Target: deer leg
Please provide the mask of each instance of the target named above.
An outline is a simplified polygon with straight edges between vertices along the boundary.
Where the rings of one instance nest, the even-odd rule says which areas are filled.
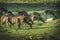
[[[34,17],[32,17],[32,24],[34,21]]]
[[[11,29],[12,27],[12,26],[9,22],[8,24]]]
[[[28,23],[28,24],[32,30],[32,24]]]
[[[20,28],[21,24],[18,24],[18,28]]]
[[[17,23],[19,29],[21,26],[20,20],[19,21],[19,18]]]
[[[30,22],[24,21],[29,25],[32,29],[32,24],[28,23]]]

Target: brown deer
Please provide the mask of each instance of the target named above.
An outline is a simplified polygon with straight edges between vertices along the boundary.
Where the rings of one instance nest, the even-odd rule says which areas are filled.
[[[32,29],[32,25],[33,23],[31,19],[26,11],[21,11],[23,12],[18,12],[19,15],[18,18],[19,19],[21,24],[24,22],[28,24],[28,26],[29,24]]]
[[[12,24],[11,19],[11,18],[13,15],[10,11],[8,12],[2,16],[1,15],[1,20],[2,24],[5,23],[7,24],[5,25],[9,25],[11,29]]]
[[[55,15],[53,10],[51,10],[47,9],[46,11],[45,9],[45,14],[52,15],[56,18],[54,19],[57,19],[57,16]]]
[[[34,20],[38,20],[38,25],[39,23],[39,21],[45,22],[44,21],[40,14],[36,12],[35,11],[32,15],[32,20],[34,23]]]

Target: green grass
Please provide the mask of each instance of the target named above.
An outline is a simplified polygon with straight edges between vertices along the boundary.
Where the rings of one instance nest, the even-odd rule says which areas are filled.
[[[34,24],[32,25],[33,26],[31,30],[28,24],[24,23],[24,25],[22,26],[21,29],[18,29],[17,25],[13,25],[13,28],[10,29],[9,26],[2,25],[2,27],[0,27],[0,40],[59,40],[60,39],[60,31],[59,30],[60,30],[60,19],[56,19],[56,20],[47,23],[43,23],[41,21],[39,22],[39,26],[37,21],[34,22]],[[35,4],[33,6],[31,6],[32,4],[30,5],[30,4],[24,4],[24,6],[21,4],[18,5],[18,4],[1,4],[4,7],[10,11],[14,12],[13,14],[15,15],[17,15],[17,13],[15,13],[16,11],[19,11],[19,10],[26,10],[26,11],[40,11],[43,10],[45,8],[45,4],[44,5],[40,6],[38,4]],[[44,13],[41,13],[41,15],[43,18],[49,18],[49,17],[52,17],[50,16],[49,15],[47,16],[47,15],[44,15]],[[29,13],[30,17],[32,15],[32,13]],[[48,9],[51,6],[48,4],[49,6],[48,6]],[[28,5],[30,5],[29,7]],[[44,6],[43,8],[42,6]],[[52,8],[54,8],[53,6]],[[54,5],[54,4],[51,4]],[[53,2],[52,2],[53,3]],[[26,5],[26,6],[25,6]],[[36,6],[37,5],[37,6]],[[46,6],[47,6],[47,5]],[[58,14],[59,15],[59,14]]]
[[[15,25],[14,24],[14,28],[10,29],[8,28],[4,28],[5,31],[1,31],[0,34],[0,39],[2,40],[55,40],[53,39],[58,40],[60,36],[59,32],[60,32],[60,31],[57,31],[60,29],[60,24],[59,26],[60,22],[60,19],[58,19],[53,21],[46,23],[41,24],[43,25],[38,25],[37,20],[35,23],[34,21],[33,28],[31,29],[29,29],[29,25],[27,28],[27,24],[23,25],[24,26],[20,29],[16,29],[19,28]],[[24,29],[24,27],[25,27],[25,28]],[[5,39],[3,39],[3,38],[4,38]]]

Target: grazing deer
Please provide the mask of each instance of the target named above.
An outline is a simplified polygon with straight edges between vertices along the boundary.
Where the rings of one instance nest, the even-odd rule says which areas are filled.
[[[8,12],[2,16],[1,15],[1,20],[2,24],[5,23],[7,24],[5,25],[9,25],[11,29],[12,24],[11,19],[11,18],[13,15],[10,11]]]
[[[28,24],[28,26],[29,24],[32,29],[32,25],[33,23],[31,19],[26,11],[21,11],[23,12],[18,12],[19,16],[18,17],[20,21],[21,24],[24,22]]]
[[[45,13],[49,15],[53,15],[55,18],[56,20],[57,18],[57,16],[55,15],[53,10],[45,10]]]
[[[43,21],[44,22],[43,18],[41,17],[39,13],[35,12],[32,14],[32,20],[34,23],[34,20],[38,20],[38,25],[39,23],[39,21]]]

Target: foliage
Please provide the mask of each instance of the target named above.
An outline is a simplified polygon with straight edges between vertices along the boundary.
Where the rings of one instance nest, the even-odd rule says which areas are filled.
[[[23,25],[23,27],[21,29],[17,29],[17,26],[14,26],[14,28],[10,29],[9,28],[5,28],[5,32],[0,32],[0,38],[1,40],[57,40],[60,39],[60,31],[59,30],[60,30],[60,27],[59,27],[60,25],[59,24],[60,24],[60,19],[57,19],[57,20],[51,21],[52,22],[44,23],[42,25],[38,25],[36,20],[36,23],[34,21],[33,28],[32,29],[29,29],[29,27],[27,26],[27,24],[26,25]],[[41,22],[40,22],[41,23]],[[16,27],[16,28],[15,28]],[[24,28],[25,27],[25,28]]]
[[[60,30],[59,32],[60,28],[60,19],[55,19],[57,20],[54,20],[50,22],[46,23],[42,23],[40,20],[39,25],[38,24],[37,20],[33,22],[35,23],[32,25],[33,27],[34,28],[30,29],[29,25],[27,25],[26,23],[22,23],[25,25],[22,25],[21,29],[18,29],[17,25],[13,25],[13,28],[10,29],[8,25],[7,27],[4,23],[2,26],[2,29],[0,26],[0,40],[60,40]],[[39,1],[39,3],[44,3],[43,5],[41,4],[15,4],[17,3],[13,4],[3,4],[5,3],[1,4],[0,3],[0,7],[4,7],[7,9],[9,10],[7,11],[9,11],[15,12],[14,13],[12,14],[17,15],[17,13],[15,13],[16,12],[23,10],[30,11],[40,11],[46,9],[44,8],[49,8],[54,9],[55,7],[54,8],[55,4],[54,6],[55,3],[53,2],[49,4],[50,3],[45,3],[43,1]],[[44,13],[41,13],[41,16],[44,18],[48,18],[52,15],[48,16],[50,15],[47,16],[46,14],[46,17]],[[9,2],[10,2],[14,3],[15,1],[10,0]],[[30,17],[32,14],[33,13],[29,13]],[[1,3],[2,1],[3,0],[0,0]],[[54,0],[50,0],[52,1]],[[4,2],[5,1],[3,1],[3,2]],[[7,2],[8,2],[8,1],[7,0]],[[47,1],[46,0],[46,2],[47,2]],[[49,2],[50,2],[50,1],[49,0]],[[18,3],[19,3],[19,2],[18,1]],[[2,5],[3,6],[1,6],[1,5]],[[24,6],[23,7],[23,5],[24,5]],[[48,6],[47,7],[47,5],[48,5]],[[59,14],[58,13],[58,15],[59,15]],[[0,23],[1,23],[1,22],[0,21]]]

